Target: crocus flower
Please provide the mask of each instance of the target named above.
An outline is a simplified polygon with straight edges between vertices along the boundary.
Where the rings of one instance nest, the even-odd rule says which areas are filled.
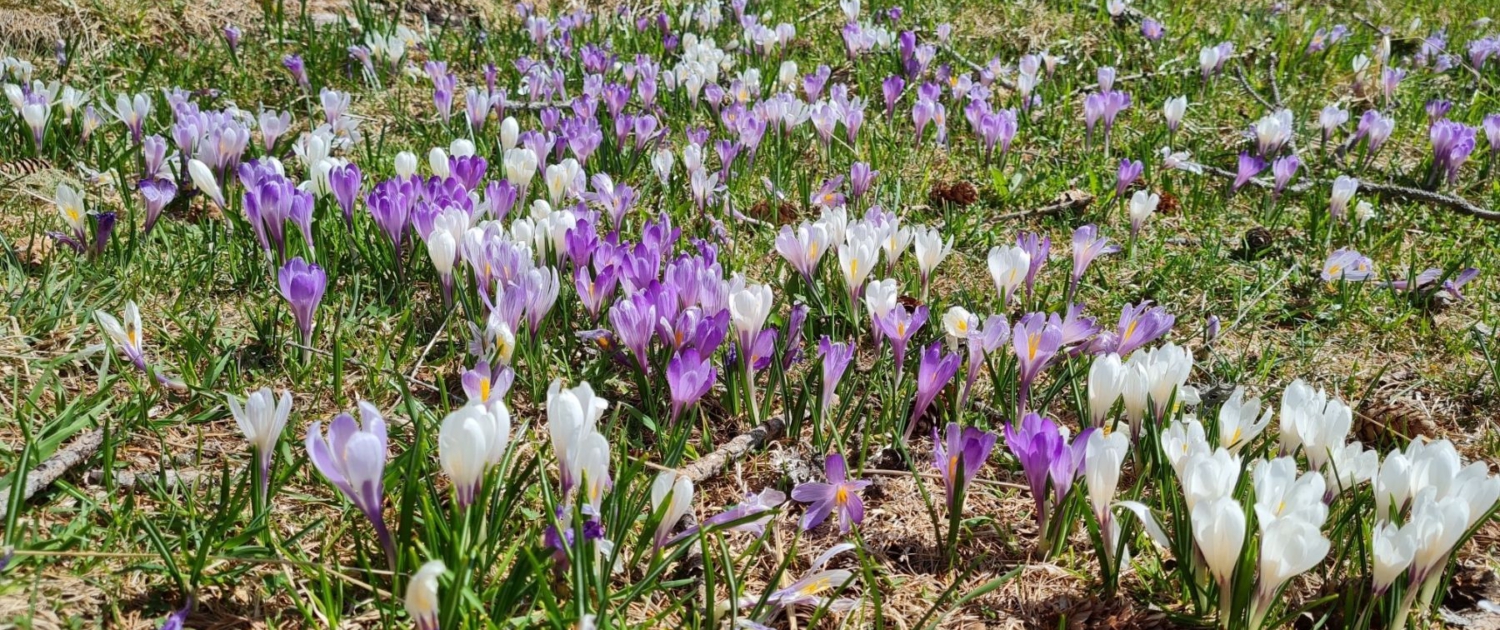
[[[1191,510],[1191,526],[1194,539],[1202,553],[1209,572],[1218,584],[1221,598],[1227,600],[1232,597],[1231,580],[1242,550],[1246,534],[1246,516],[1240,504],[1231,496],[1222,496],[1214,499],[1198,502]]]
[[[1000,297],[1003,308],[1008,307],[1017,288],[1021,286],[1030,270],[1031,264],[1030,255],[1024,248],[995,246],[988,252],[987,265]]]
[[[1160,202],[1160,196],[1147,190],[1139,190],[1134,193],[1129,202],[1128,213],[1131,224],[1131,230],[1130,237],[1132,241],[1136,238],[1140,230],[1148,219],[1153,216]]]
[[[205,163],[195,158],[188,161],[188,171],[195,188],[205,195],[221,208],[226,207],[221,189],[213,173]]]
[[[906,431],[906,439],[909,439],[916,425],[933,401],[957,372],[961,363],[960,358],[956,353],[945,353],[942,349],[942,342],[934,341],[923,351],[919,365],[916,396],[911,416]]]
[[[811,286],[819,262],[828,249],[830,244],[826,229],[821,223],[804,222],[795,229],[788,225],[783,226],[775,241],[775,248],[804,279]]]
[[[655,531],[654,544],[658,549],[668,541],[668,535],[680,520],[691,511],[694,490],[691,479],[674,471],[661,471],[653,481],[650,494],[653,513],[662,512],[662,518]]]
[[[1476,129],[1451,120],[1440,120],[1431,125],[1429,133],[1434,155],[1433,162],[1434,180],[1439,173],[1446,174],[1446,180],[1451,185],[1456,181],[1461,167],[1476,147]]]
[[[165,207],[175,199],[178,191],[177,186],[172,180],[163,178],[142,179],[137,185],[146,209],[146,215],[143,229],[146,234],[150,233]]]
[[[964,491],[972,482],[980,469],[986,462],[998,438],[994,433],[971,427],[962,427],[956,422],[947,424],[941,437],[935,426],[933,433],[934,455],[934,465],[943,481],[949,510],[962,510],[961,499]]]
[[[673,424],[680,418],[683,411],[692,407],[711,389],[715,381],[717,372],[709,356],[701,356],[697,348],[686,348],[672,357],[668,364],[666,374],[671,396],[671,420]]]
[[[1324,263],[1320,276],[1324,282],[1330,283],[1341,280],[1351,282],[1361,282],[1369,279],[1374,276],[1372,260],[1353,249],[1341,248],[1332,253]]]
[[[556,379],[549,387],[546,404],[549,434],[559,467],[560,481],[565,495],[579,489],[588,503],[597,510],[604,492],[612,483],[608,469],[610,447],[607,440],[597,430],[597,423],[609,405],[608,401],[596,395],[587,381],[573,388],[564,388],[561,379]]]
[[[342,211],[347,228],[352,230],[352,214],[355,203],[361,189],[362,175],[357,165],[351,163],[337,166],[329,171],[329,183],[335,198]]]
[[[300,257],[295,257],[280,268],[278,276],[279,289],[292,311],[300,332],[303,346],[311,346],[316,310],[322,298],[327,285],[327,278],[323,269],[318,265],[306,262]]]
[[[393,571],[396,563],[396,547],[382,517],[383,489],[383,476],[387,455],[387,437],[385,421],[378,410],[368,402],[360,401],[359,408],[361,419],[358,423],[347,413],[340,413],[330,422],[326,440],[320,422],[314,421],[308,428],[306,446],[310,458],[316,469],[365,515],[372,525]]]
[[[1091,506],[1100,528],[1106,558],[1112,558],[1117,546],[1118,527],[1114,524],[1111,510],[1123,463],[1130,446],[1130,440],[1124,432],[1092,431],[1087,438],[1084,463],[1084,474]]]
[[[1119,355],[1112,352],[1098,357],[1092,362],[1087,381],[1087,394],[1091,420],[1093,426],[1111,429],[1105,423],[1110,411],[1121,396],[1125,386],[1125,367]]]
[[[442,560],[431,560],[421,566],[408,583],[404,601],[405,609],[415,622],[417,630],[438,630],[440,626],[439,622],[440,602],[438,595],[438,580],[447,570]]]
[[[276,444],[289,416],[292,400],[290,392],[284,390],[278,401],[270,388],[263,388],[248,395],[243,406],[234,396],[227,396],[228,405],[237,424],[255,451],[259,468],[259,490],[262,503],[266,499],[270,476],[270,472]]]
[[[1143,172],[1144,164],[1140,161],[1133,161],[1127,158],[1121,160],[1117,173],[1116,193],[1117,197],[1122,197],[1125,191],[1140,177]]]
[[[1359,183],[1357,179],[1348,176],[1340,175],[1333,181],[1329,207],[1330,215],[1335,219],[1342,219],[1346,213],[1350,201],[1358,190]]]
[[[809,531],[824,522],[832,513],[837,512],[841,534],[847,534],[852,525],[862,524],[865,510],[859,493],[872,483],[865,480],[850,480],[847,476],[845,460],[841,454],[833,453],[825,458],[825,475],[827,482],[806,482],[794,488],[791,494],[793,500],[810,504],[800,523],[802,531]]]
[[[1025,279],[1025,286],[1028,299],[1032,296],[1036,277],[1043,266],[1047,261],[1051,245],[1050,237],[1028,232],[1023,232],[1017,235],[1017,246],[1026,251],[1028,255],[1029,263]]]
[[[1132,351],[1156,340],[1170,330],[1175,321],[1175,317],[1159,306],[1152,307],[1150,300],[1145,300],[1137,305],[1126,304],[1122,309],[1116,332],[1116,344],[1113,351],[1123,357],[1128,357]]]
[[[143,331],[138,305],[133,300],[128,301],[122,316],[124,320],[123,324],[113,316],[101,310],[94,312],[101,327],[114,344],[117,352],[121,352],[136,367],[149,375],[151,371],[145,361]]]
[[[1375,525],[1371,532],[1372,586],[1374,594],[1378,597],[1388,591],[1396,579],[1412,565],[1416,550],[1415,529],[1410,524],[1403,528],[1390,521]]]
[[[1492,161],[1496,155],[1500,155],[1500,114],[1489,114],[1483,120],[1482,125],[1490,150]]]
[[[501,400],[488,404],[469,404],[450,413],[441,423],[438,437],[440,461],[443,471],[453,485],[460,508],[466,508],[473,503],[487,469],[501,463],[510,441],[510,412]]]
[[[951,253],[953,245],[953,238],[949,237],[947,241],[943,241],[941,232],[935,228],[924,228],[919,226],[913,230],[915,256],[918,264],[924,299],[926,295],[932,273],[941,262]]]
[[[487,404],[502,401],[512,385],[515,374],[508,366],[502,365],[494,369],[487,360],[481,359],[469,370],[461,376],[461,385],[470,404]]]
[[[1048,322],[1041,313],[1029,313],[1014,325],[1011,338],[1013,349],[1018,359],[1019,399],[1018,408],[1026,410],[1031,386],[1062,345],[1062,332],[1060,328]]]
[[[1237,191],[1255,176],[1265,169],[1266,165],[1265,160],[1261,157],[1252,155],[1247,152],[1242,152],[1239,157],[1237,174],[1234,183],[1232,187],[1232,191]]]
[[[821,413],[825,416],[830,412],[836,393],[837,387],[842,377],[853,357],[855,349],[852,343],[842,342],[832,342],[826,334],[819,339],[819,355],[822,359],[822,387],[820,401]]]
[[[292,54],[282,57],[282,64],[289,72],[292,76],[295,82],[305,91],[310,91],[311,87],[305,68],[304,61],[300,55]]]
[[[1319,117],[1319,121],[1322,132],[1322,141],[1326,144],[1332,133],[1341,126],[1346,123],[1349,117],[1349,113],[1332,104],[1324,107],[1320,112]]]
[[[1282,454],[1289,455],[1301,448],[1307,456],[1310,470],[1321,470],[1330,457],[1330,449],[1343,446],[1352,425],[1352,410],[1336,397],[1330,397],[1322,389],[1314,389],[1299,378],[1289,385],[1283,394],[1281,404],[1280,441]]]
[[[1155,42],[1160,40],[1164,34],[1164,27],[1158,22],[1151,18],[1145,18],[1142,22],[1141,29],[1142,35],[1149,41]]]
[[[1175,134],[1179,127],[1185,114],[1188,102],[1185,96],[1179,96],[1167,100],[1163,106],[1163,113],[1166,124],[1170,133]]]
[[[1100,256],[1121,251],[1118,246],[1110,244],[1107,238],[1099,235],[1097,227],[1091,223],[1078,227],[1073,233],[1072,245],[1073,266],[1069,290],[1070,294],[1074,291],[1092,262]]]
[[[929,308],[923,305],[909,311],[904,305],[898,304],[876,323],[885,337],[891,339],[893,350],[893,357],[896,362],[895,382],[899,385],[903,373],[905,350],[908,342],[925,323],[929,316]]]
[[[1051,463],[1067,445],[1055,422],[1034,413],[1027,413],[1018,423],[1004,425],[1003,430],[1006,446],[1018,460],[1027,479],[1035,504],[1035,517],[1040,531],[1045,532],[1047,528],[1046,502],[1048,497],[1047,486]]]
[[[1294,154],[1278,158],[1272,165],[1272,169],[1274,177],[1274,182],[1273,195],[1279,195],[1285,188],[1295,175],[1300,165],[1300,159]]]

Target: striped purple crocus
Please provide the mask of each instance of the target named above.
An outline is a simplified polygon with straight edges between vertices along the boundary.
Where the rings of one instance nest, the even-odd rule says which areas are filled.
[[[1072,240],[1072,248],[1073,266],[1069,289],[1069,295],[1073,293],[1092,262],[1102,255],[1119,252],[1121,247],[1110,243],[1106,237],[1100,235],[1097,227],[1091,223],[1078,227],[1073,233]]]
[[[1018,409],[1027,409],[1030,387],[1062,345],[1062,329],[1048,322],[1045,313],[1029,313],[1013,326],[1011,343],[1018,360],[1019,391],[1018,398]]]
[[[301,341],[304,346],[311,346],[316,310],[320,303],[327,286],[327,275],[320,266],[307,262],[300,257],[295,257],[280,268],[278,279],[280,292],[292,311],[301,335]]]
[[[1128,356],[1132,351],[1158,339],[1171,329],[1175,322],[1175,317],[1159,306],[1152,306],[1151,300],[1145,300],[1136,305],[1126,304],[1122,309],[1115,335],[1115,344],[1112,351],[1123,357]]]
[[[905,439],[908,441],[917,423],[933,402],[958,371],[961,361],[957,353],[943,352],[942,341],[934,341],[924,349],[920,360],[917,381],[917,390],[911,416],[906,429]]]
[[[947,424],[941,436],[935,426],[933,433],[934,453],[934,465],[943,481],[949,511],[961,511],[964,491],[977,475],[978,471],[987,461],[998,439],[996,434],[973,427],[962,427],[956,422]]]
[[[836,389],[853,357],[855,349],[853,344],[848,342],[832,342],[829,336],[825,335],[819,339],[819,355],[822,359],[822,387],[820,401],[822,414],[826,416],[831,409],[836,393]]]

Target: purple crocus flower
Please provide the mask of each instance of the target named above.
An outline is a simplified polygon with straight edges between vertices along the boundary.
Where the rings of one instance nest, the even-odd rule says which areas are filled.
[[[1500,151],[1500,114],[1489,114],[1483,120],[1482,125],[1490,150],[1492,161]]]
[[[165,207],[174,200],[178,192],[177,186],[172,180],[163,178],[142,179],[138,184],[138,189],[145,204],[146,214],[144,225],[144,231],[148,236]]]
[[[1444,99],[1434,99],[1428,101],[1425,106],[1425,110],[1429,118],[1429,123],[1434,123],[1445,118],[1451,109],[1453,104],[1452,102]]]
[[[910,419],[907,426],[905,439],[909,440],[916,425],[931,404],[956,374],[959,368],[961,361],[957,353],[949,353],[943,352],[941,341],[934,341],[925,348],[920,359],[915,401]]]
[[[844,457],[834,452],[825,458],[825,475],[828,483],[806,482],[794,488],[791,494],[793,500],[810,504],[800,523],[801,531],[808,531],[818,526],[836,511],[839,516],[840,534],[848,534],[851,525],[862,524],[864,513],[863,503],[858,493],[870,485],[870,481],[848,479]]]
[[[366,195],[365,200],[367,209],[376,223],[389,238],[395,249],[395,259],[399,270],[401,263],[402,245],[405,233],[411,222],[411,210],[417,192],[409,183],[394,178],[377,184],[371,192]]]
[[[905,81],[901,76],[895,75],[891,75],[882,82],[882,90],[885,106],[885,112],[888,119],[894,119],[895,107],[905,86]]]
[[[1006,446],[1018,460],[1027,479],[1035,504],[1035,516],[1040,531],[1045,532],[1047,527],[1047,513],[1045,507],[1048,496],[1047,485],[1052,463],[1067,446],[1055,422],[1034,413],[1026,413],[1019,423],[1004,425],[1003,430]]]
[[[1003,315],[992,315],[984,322],[982,332],[979,328],[978,316],[973,316],[968,323],[969,331],[967,338],[967,366],[964,386],[960,396],[960,406],[966,406],[987,355],[999,349],[1010,340],[1011,327]]]
[[[359,424],[347,413],[341,413],[330,422],[326,440],[319,422],[315,421],[308,428],[306,446],[310,459],[317,470],[336,487],[369,519],[394,571],[396,562],[396,547],[382,516],[383,492],[383,474],[386,462],[388,441],[385,422],[379,411],[370,403],[361,400],[358,405],[361,417]]]
[[[831,70],[829,66],[825,65],[819,65],[814,72],[804,76],[803,81],[803,88],[808,102],[816,101],[820,98],[822,91],[826,84],[831,74]]]
[[[1073,483],[1082,472],[1086,454],[1088,438],[1097,427],[1086,427],[1073,439],[1071,445],[1064,440],[1054,455],[1048,467],[1048,471],[1053,493],[1053,505],[1059,505],[1065,499]]]
[[[643,293],[637,292],[631,298],[618,301],[609,310],[609,319],[614,328],[616,339],[634,355],[637,365],[643,373],[649,374],[648,346],[653,334],[657,320],[656,306]]]
[[[1382,90],[1385,101],[1389,103],[1393,100],[1397,89],[1407,75],[1407,71],[1402,68],[1391,67],[1387,66],[1382,73]]]
[[[487,360],[479,359],[473,368],[463,373],[461,377],[461,385],[470,404],[488,404],[503,400],[513,383],[515,374],[511,368],[504,365],[493,368]]]
[[[305,68],[304,61],[300,55],[290,54],[283,57],[282,64],[291,74],[298,85],[305,91],[311,91],[311,86]]]
[[[1076,229],[1073,234],[1072,241],[1073,270],[1070,282],[1070,295],[1074,291],[1089,267],[1095,259],[1102,255],[1120,251],[1120,247],[1109,243],[1108,239],[1100,235],[1096,226],[1092,224],[1087,224]]]
[[[806,304],[798,302],[791,310],[786,327],[786,332],[783,343],[784,345],[781,364],[783,369],[788,369],[795,363],[801,361],[803,354],[801,345],[802,341],[802,330],[811,307]]]
[[[237,49],[242,37],[242,33],[241,29],[231,24],[226,24],[222,32],[227,45],[228,49],[232,56],[237,55]]]
[[[875,178],[879,175],[879,171],[871,169],[869,164],[862,162],[856,162],[851,165],[851,169],[848,181],[850,186],[850,200],[857,202],[871,187]]]
[[[1158,339],[1171,329],[1176,318],[1160,306],[1152,306],[1150,300],[1144,300],[1137,305],[1126,304],[1122,309],[1115,335],[1115,344],[1112,351],[1123,357],[1128,356],[1132,351]]]
[[[1272,169],[1275,183],[1273,191],[1273,195],[1279,195],[1290,182],[1300,167],[1300,159],[1294,154],[1276,159],[1272,165]]]
[[[1116,197],[1123,197],[1124,192],[1142,175],[1144,169],[1144,165],[1142,161],[1133,161],[1127,158],[1121,160],[1117,173]]]
[[[324,294],[327,284],[326,274],[320,266],[305,261],[300,257],[295,257],[282,266],[278,275],[278,281],[281,294],[291,309],[300,331],[303,346],[311,346],[316,310]]]
[[[329,183],[335,198],[341,209],[347,228],[352,231],[352,213],[356,200],[361,189],[362,175],[358,166],[352,163],[336,166],[328,172]]]
[[[1085,98],[1083,102],[1084,116],[1086,128],[1086,144],[1091,146],[1093,142],[1093,137],[1094,129],[1100,118],[1103,116],[1106,104],[1106,97],[1100,93],[1090,93]]]
[[[822,388],[820,400],[820,409],[824,417],[830,411],[836,394],[837,387],[853,357],[855,349],[853,343],[843,342],[832,342],[829,336],[823,335],[819,341],[819,355],[822,359]]]
[[[1141,29],[1142,35],[1149,41],[1155,42],[1160,40],[1164,35],[1164,27],[1157,21],[1151,18],[1145,18],[1142,22]]]
[[[1434,180],[1441,174],[1446,174],[1446,181],[1450,184],[1456,181],[1460,169],[1476,147],[1476,129],[1451,120],[1440,120],[1431,125],[1429,134],[1434,154],[1433,165]]]
[[[666,370],[671,399],[671,413],[670,424],[675,425],[682,412],[694,406],[712,387],[716,378],[716,370],[708,356],[702,355],[694,348],[688,348],[672,356]]]
[[[1030,263],[1024,282],[1028,298],[1033,294],[1035,280],[1041,269],[1047,261],[1051,244],[1050,237],[1031,232],[1021,232],[1017,238],[1017,246],[1028,253]]]
[[[1062,346],[1062,330],[1049,322],[1043,313],[1029,313],[1013,326],[1011,343],[1018,360],[1018,373],[1020,390],[1018,404],[1019,409],[1026,409],[1031,385]]]
[[[904,368],[904,355],[907,343],[925,323],[929,315],[929,308],[923,305],[910,312],[903,304],[898,304],[883,317],[876,319],[876,323],[882,333],[891,340],[893,347],[893,357],[896,362],[895,383],[900,384]]]
[[[93,243],[89,250],[89,255],[97,257],[103,253],[111,237],[116,225],[117,217],[116,212],[102,212],[95,216],[94,235]]]
[[[947,425],[941,439],[935,426],[933,434],[934,446],[934,464],[943,480],[948,508],[954,511],[962,511],[961,500],[965,490],[970,485],[980,469],[987,461],[998,439],[996,434],[973,427],[962,427],[955,422]]]
[[[1232,191],[1237,191],[1252,178],[1257,175],[1265,169],[1266,165],[1264,160],[1247,152],[1243,152],[1239,155],[1238,164],[1238,169],[1235,181],[1232,187]]]

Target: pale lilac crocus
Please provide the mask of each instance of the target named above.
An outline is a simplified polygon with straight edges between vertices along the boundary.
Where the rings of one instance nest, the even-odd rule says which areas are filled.
[[[146,215],[143,229],[145,234],[149,235],[164,209],[176,198],[178,191],[176,184],[171,179],[159,178],[141,180],[138,184],[138,190],[145,205]]]
[[[1018,360],[1017,366],[1019,385],[1018,409],[1027,409],[1030,389],[1035,380],[1062,346],[1062,330],[1049,322],[1043,313],[1029,313],[1014,325],[1011,338],[1012,346]]]
[[[911,416],[906,429],[905,439],[908,441],[917,423],[948,383],[956,374],[961,363],[960,358],[956,353],[947,353],[942,350],[942,341],[935,341],[926,347],[921,357],[917,379],[917,390]]]
[[[1142,22],[1141,29],[1142,35],[1149,41],[1155,42],[1160,40],[1164,35],[1164,27],[1157,21],[1151,18],[1145,18]]]
[[[1334,131],[1347,122],[1349,118],[1349,113],[1335,105],[1331,104],[1326,106],[1320,111],[1319,120],[1322,133],[1322,142],[1326,144]]]
[[[847,534],[853,525],[863,524],[864,508],[859,493],[872,483],[866,480],[852,480],[848,478],[845,460],[842,455],[835,453],[828,455],[825,461],[825,475],[827,482],[806,482],[794,488],[791,494],[793,500],[810,504],[800,522],[801,531],[808,531],[823,523],[832,514],[837,512],[841,534]]]
[[[397,555],[394,541],[383,519],[383,474],[386,463],[388,442],[385,422],[379,411],[370,403],[361,400],[358,405],[361,419],[358,423],[347,413],[341,413],[330,422],[326,440],[320,422],[312,422],[307,431],[306,447],[314,467],[369,519],[386,554],[389,565],[394,571]]]
[[[1033,295],[1035,280],[1041,269],[1047,261],[1051,245],[1050,237],[1036,233],[1022,232],[1017,236],[1017,247],[1026,251],[1029,257],[1029,264],[1024,283],[1028,299]]]
[[[822,414],[826,416],[831,409],[836,395],[837,387],[854,356],[855,348],[852,343],[844,342],[832,342],[829,336],[824,335],[819,340],[818,353],[822,360],[822,386],[820,398],[820,409]]]
[[[1348,176],[1340,175],[1332,182],[1329,211],[1333,219],[1342,219],[1347,212],[1348,205],[1359,188],[1359,180]]]
[[[292,311],[301,335],[301,341],[304,346],[311,346],[316,310],[324,294],[327,284],[327,276],[323,269],[318,265],[304,261],[301,257],[295,257],[282,266],[278,275],[278,280],[280,292]]]
[[[1294,154],[1279,158],[1272,163],[1272,170],[1274,177],[1274,182],[1273,195],[1280,195],[1295,175],[1300,166],[1300,159]]]
[[[1494,160],[1497,155],[1500,155],[1500,114],[1488,114],[1483,120],[1482,126],[1490,149],[1491,160]]]
[[[967,367],[964,388],[960,395],[959,408],[966,406],[987,355],[1001,348],[1010,340],[1011,327],[1003,315],[996,314],[989,317],[984,323],[982,330],[978,328],[979,324],[977,316],[971,318],[967,323]]]
[[[467,370],[461,377],[461,385],[470,404],[488,404],[503,400],[514,382],[515,372],[505,364],[494,367],[486,360],[480,359],[471,370]]]
[[[1333,252],[1324,263],[1320,276],[1324,282],[1332,283],[1336,281],[1361,282],[1369,279],[1374,276],[1372,260],[1352,249],[1342,248]]]
[[[1247,152],[1242,152],[1239,157],[1236,177],[1231,191],[1237,191],[1254,177],[1264,170],[1266,166],[1265,162],[1261,157],[1253,155]]]
[[[1099,234],[1097,227],[1091,223],[1078,227],[1073,233],[1072,246],[1073,267],[1069,288],[1070,295],[1075,291],[1078,284],[1094,260],[1103,255],[1120,251],[1119,246],[1110,244],[1107,238]]]
[[[1127,158],[1121,160],[1117,171],[1116,194],[1117,198],[1123,197],[1124,192],[1142,175],[1144,169],[1144,165],[1142,161],[1133,161]]]
[[[962,427],[956,422],[947,424],[941,436],[935,426],[933,431],[934,453],[934,465],[943,481],[948,508],[952,511],[961,511],[964,492],[988,459],[998,439],[996,434],[973,427]]]
[[[1115,346],[1110,350],[1123,357],[1128,356],[1132,351],[1158,339],[1171,329],[1176,318],[1160,306],[1152,306],[1151,300],[1144,300],[1137,305],[1126,304],[1122,309],[1115,335]]]
[[[310,81],[306,72],[304,61],[300,55],[292,54],[287,54],[282,59],[282,64],[289,72],[292,76],[295,82],[305,91],[311,91]]]
[[[1476,147],[1476,129],[1451,120],[1440,120],[1431,125],[1429,135],[1433,151],[1433,181],[1445,175],[1447,183],[1452,184],[1457,180],[1460,169]]]

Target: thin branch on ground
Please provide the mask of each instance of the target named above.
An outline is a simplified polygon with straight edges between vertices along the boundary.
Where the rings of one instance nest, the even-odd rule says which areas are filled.
[[[85,461],[99,451],[103,443],[104,435],[102,429],[96,429],[84,434],[56,452],[27,474],[22,494],[22,504],[66,474],[69,470]],[[0,497],[0,519],[5,518],[9,511],[9,492]]]
[[[786,430],[786,420],[779,416],[773,416],[746,432],[737,436],[714,451],[700,458],[682,469],[681,474],[695,483],[699,483],[716,475],[726,469],[730,464],[743,458],[758,448],[777,438]]]
[[[1485,209],[1461,197],[1415,188],[1391,184],[1385,184],[1360,180],[1358,191],[1373,194],[1386,199],[1423,203],[1448,209],[1463,214],[1487,221],[1500,222],[1500,212]],[[1292,193],[1301,194],[1313,189],[1321,190],[1331,186],[1333,182],[1317,180],[1306,179],[1283,189],[1283,193]],[[1204,173],[1232,180],[1238,176],[1235,172],[1203,164]],[[1264,178],[1251,178],[1245,183],[1263,189],[1274,189],[1274,182]]]

